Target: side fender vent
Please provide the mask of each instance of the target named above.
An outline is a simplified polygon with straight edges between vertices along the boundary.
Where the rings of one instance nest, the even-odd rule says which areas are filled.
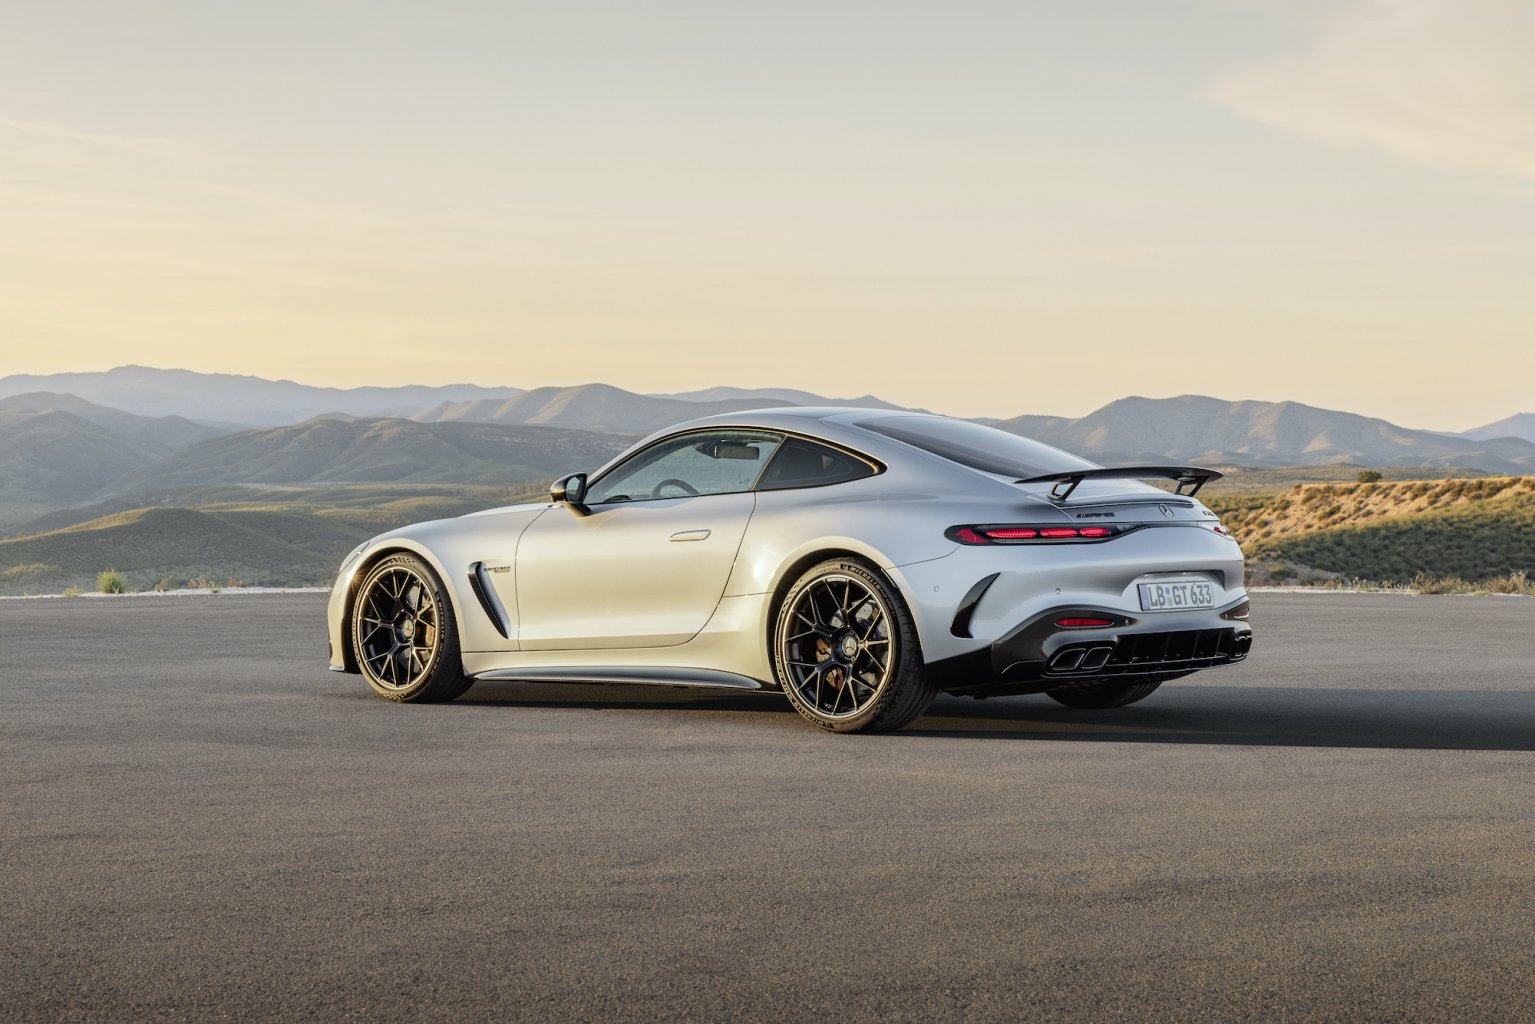
[[[509,629],[504,612],[487,577],[484,562],[475,562],[470,566],[469,581],[472,591],[487,617],[500,635],[509,640]]]

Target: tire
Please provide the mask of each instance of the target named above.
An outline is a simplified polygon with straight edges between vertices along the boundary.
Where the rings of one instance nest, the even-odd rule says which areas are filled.
[[[459,697],[474,681],[463,673],[458,633],[451,603],[441,580],[428,564],[414,555],[402,553],[386,557],[370,569],[355,592],[351,613],[350,642],[358,670],[376,694],[397,702],[442,702]]]
[[[1077,689],[1060,689],[1047,691],[1048,696],[1063,705],[1071,708],[1096,710],[1123,707],[1141,701],[1156,691],[1162,684],[1159,680],[1135,684],[1103,683]]]
[[[926,711],[939,691],[926,677],[917,630],[908,608],[895,588],[871,566],[859,559],[829,559],[805,572],[788,591],[778,609],[772,632],[772,650],[776,679],[799,714],[821,729],[840,733],[892,731],[910,723]]]

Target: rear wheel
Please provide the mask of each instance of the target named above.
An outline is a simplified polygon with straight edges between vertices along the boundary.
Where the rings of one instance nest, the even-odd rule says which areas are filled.
[[[351,643],[357,665],[372,689],[385,698],[401,702],[426,702],[451,700],[465,692],[473,682],[463,674],[457,631],[451,604],[440,580],[432,568],[417,556],[402,553],[383,559],[370,570],[356,591],[351,618]]]
[[[1161,684],[1161,680],[1133,684],[1105,683],[1074,689],[1060,689],[1047,691],[1048,696],[1065,706],[1078,709],[1108,709],[1126,706],[1144,699],[1157,690]]]
[[[860,561],[836,558],[813,567],[795,583],[780,606],[775,625],[773,649],[777,679],[797,711],[816,726],[834,732],[877,732],[898,729],[925,713],[938,689],[927,680],[915,625],[900,595],[875,569]]]

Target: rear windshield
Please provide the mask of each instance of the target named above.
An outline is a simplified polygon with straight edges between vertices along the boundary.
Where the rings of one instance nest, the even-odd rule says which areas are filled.
[[[974,469],[1018,479],[1071,471],[1098,468],[1095,464],[1047,445],[1001,430],[976,423],[939,417],[895,415],[867,419],[857,422],[858,426]]]

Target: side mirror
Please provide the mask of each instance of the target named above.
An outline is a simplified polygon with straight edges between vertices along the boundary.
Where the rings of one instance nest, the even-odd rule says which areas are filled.
[[[565,504],[579,514],[585,515],[589,511],[583,502],[586,495],[587,475],[583,473],[577,473],[554,481],[550,489],[550,497],[552,501]]]

